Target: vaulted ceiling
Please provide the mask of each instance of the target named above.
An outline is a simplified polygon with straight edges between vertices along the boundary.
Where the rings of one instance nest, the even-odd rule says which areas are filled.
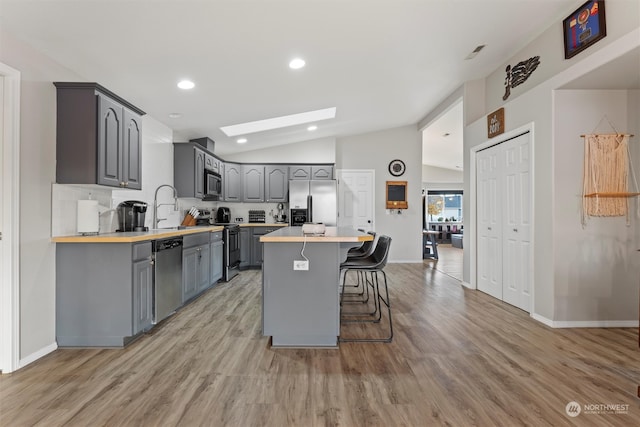
[[[485,77],[551,24],[579,6],[582,1],[570,0],[221,0],[198,1],[192,0],[96,0],[74,1],[42,0],[0,0],[0,26],[5,30],[90,81],[98,82],[173,129],[181,140],[206,136],[216,140],[216,152],[223,154],[327,137],[339,137],[416,123],[464,82]],[[219,129],[224,126],[328,108],[336,107],[336,118],[318,121],[316,131],[309,131],[306,124],[244,135],[248,142],[240,144]],[[306,67],[292,71],[287,63],[296,56],[306,60]],[[188,77],[196,86],[188,91],[177,88],[177,82]],[[487,45],[474,59],[464,60],[478,45]]]

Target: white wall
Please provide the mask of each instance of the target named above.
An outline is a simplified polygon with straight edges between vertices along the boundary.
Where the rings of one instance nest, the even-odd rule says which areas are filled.
[[[553,325],[566,326],[570,321],[586,319],[592,322],[617,321],[620,315],[612,315],[610,305],[605,308],[586,307],[584,301],[569,309],[566,300],[558,297],[555,282],[560,264],[564,261],[560,252],[566,243],[563,224],[555,224],[554,193],[559,182],[553,174],[559,171],[553,166],[573,161],[576,156],[575,151],[569,155],[562,151],[554,152],[556,145],[566,143],[556,139],[555,128],[562,126],[565,117],[555,112],[554,91],[560,87],[635,48],[640,44],[640,14],[636,13],[631,23],[626,15],[618,27],[615,18],[621,15],[619,9],[610,15],[609,11],[618,7],[609,2],[607,6],[607,27],[617,27],[613,34],[625,33],[616,39],[609,33],[606,49],[590,49],[584,52],[561,72],[531,88],[523,86],[521,95],[509,97],[509,102],[502,104],[505,109],[505,132],[532,125],[534,145],[533,160],[535,175],[533,186],[534,250],[533,273],[534,299],[532,315],[543,322]],[[487,141],[486,118],[482,117],[465,128],[465,150],[464,157],[465,191],[464,210],[465,220],[469,219],[469,210],[474,208],[469,204],[471,149]],[[561,38],[549,37],[548,32],[556,32],[557,23],[544,34],[516,56],[524,58],[542,53],[541,61],[545,62],[545,56],[558,54],[558,43],[562,47]],[[503,77],[500,70],[489,77],[486,89],[487,115],[500,105],[492,101],[503,94]],[[465,259],[464,272],[464,282],[470,281],[473,259],[473,253],[469,259]],[[465,247],[467,247],[468,234],[475,233],[474,223],[465,223]],[[593,130],[600,118],[596,121],[578,134]],[[584,106],[575,104],[573,112],[579,115]],[[607,270],[609,266],[601,259],[596,266]],[[571,266],[574,270],[582,268],[587,269],[592,267],[584,264]],[[636,2],[630,10],[639,11]],[[626,111],[620,120],[627,121]],[[579,277],[574,277],[567,281],[575,282]],[[501,85],[495,84],[495,80],[500,80]],[[561,292],[568,293],[566,286]],[[627,114],[637,114],[637,110]],[[630,105],[636,101],[628,100]]]
[[[463,170],[455,170],[449,169],[426,165],[422,165],[422,183],[450,183],[459,184],[461,190],[463,180]]]
[[[20,361],[21,365],[55,348],[55,245],[50,242],[51,228],[51,184],[55,181],[56,93],[52,81],[81,79],[78,75],[50,60],[4,31],[0,30],[0,61],[21,72],[20,169],[20,309]]]
[[[638,28],[638,22],[640,18],[640,2],[636,0],[611,0],[606,2],[606,24],[607,36],[597,42],[584,51],[567,60],[564,59],[564,53],[562,27],[562,21],[555,22],[537,38],[500,66],[486,79],[486,106],[487,114],[497,109],[505,102],[502,98],[505,92],[505,69],[507,65],[514,65],[521,61],[526,60],[534,56],[540,56],[540,65],[524,83],[511,90],[511,94],[507,101],[510,101],[523,94],[535,86],[544,82],[556,75],[582,61],[588,56],[604,49],[608,49],[617,39],[633,30]],[[584,2],[578,1],[575,8]],[[570,10],[566,15],[574,11]]]
[[[606,119],[600,122],[605,116],[613,122],[619,132],[637,133],[637,129],[630,129],[627,117],[637,117],[640,113],[637,109],[629,111],[629,91],[579,90],[560,90],[555,92],[554,165],[554,200],[553,204],[554,240],[554,294],[555,300],[554,321],[585,321],[596,319],[611,321],[631,321],[638,318],[638,280],[640,273],[637,250],[640,246],[639,217],[635,209],[631,214],[631,225],[627,226],[627,217],[608,218],[590,217],[585,228],[581,226],[582,183],[584,144],[580,135],[587,133],[613,133]],[[637,198],[630,198],[632,207],[637,206]],[[634,170],[640,170],[640,164],[635,163]]]
[[[422,208],[421,179],[422,175],[421,152],[421,134],[414,125],[337,139],[336,150],[336,168],[341,169],[375,169],[375,213],[376,223],[373,228],[377,233],[389,235],[392,239],[389,257],[391,262],[422,262]],[[408,209],[401,214],[389,214],[385,207],[386,181],[404,180],[408,181]],[[395,159],[402,159],[406,166],[406,173],[400,177],[394,177],[388,171],[388,164]]]

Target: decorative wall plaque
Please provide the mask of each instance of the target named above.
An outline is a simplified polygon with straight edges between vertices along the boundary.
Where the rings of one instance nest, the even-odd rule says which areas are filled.
[[[500,108],[487,116],[487,126],[488,138],[492,138],[504,132],[505,125],[504,116],[504,108]]]
[[[535,56],[523,61],[522,61],[513,66],[507,65],[505,70],[506,74],[505,81],[505,93],[502,100],[507,100],[511,93],[511,89],[516,87],[525,82],[540,64],[540,56]]]

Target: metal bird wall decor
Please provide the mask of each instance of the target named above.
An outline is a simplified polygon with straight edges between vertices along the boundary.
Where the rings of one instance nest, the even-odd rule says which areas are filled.
[[[505,88],[505,93],[502,100],[507,100],[511,93],[511,88],[514,88],[525,82],[536,69],[540,63],[540,56],[534,56],[511,67],[511,65],[507,65],[506,69]]]

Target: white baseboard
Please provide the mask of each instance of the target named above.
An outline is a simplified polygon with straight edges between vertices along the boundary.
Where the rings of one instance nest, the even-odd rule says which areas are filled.
[[[475,290],[477,289],[470,284],[470,283],[463,281],[462,280],[462,285],[467,288],[470,289]]]
[[[19,368],[22,368],[48,354],[54,351],[58,348],[57,342],[55,342],[19,360]]]
[[[554,321],[534,313],[530,316],[535,320],[536,320],[552,328],[636,328],[640,325],[638,320],[599,320],[577,321]]]

